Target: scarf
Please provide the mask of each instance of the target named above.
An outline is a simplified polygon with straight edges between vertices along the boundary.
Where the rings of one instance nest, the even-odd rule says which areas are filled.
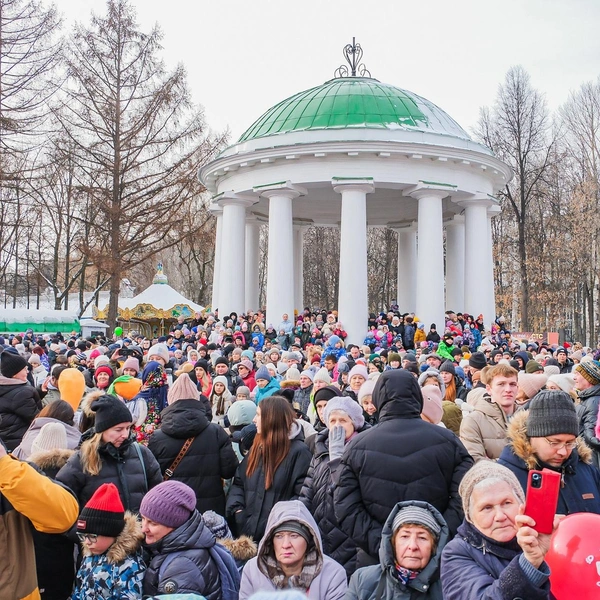
[[[143,388],[135,398],[143,398],[149,404],[154,403],[159,414],[167,405],[167,394],[168,390],[167,377],[165,370],[157,361],[151,361],[145,367],[142,374]]]
[[[400,566],[400,565],[396,564],[395,567],[396,571],[396,575],[400,582],[401,582],[406,586],[412,581],[419,575],[420,571],[414,571]]]

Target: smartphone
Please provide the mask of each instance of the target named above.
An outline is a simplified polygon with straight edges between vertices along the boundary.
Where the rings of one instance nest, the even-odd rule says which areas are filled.
[[[553,523],[557,508],[561,478],[561,474],[546,468],[541,471],[535,470],[529,471],[526,495],[526,499],[524,513],[532,518],[537,524],[532,528],[540,533],[547,534],[551,534],[553,530]]]

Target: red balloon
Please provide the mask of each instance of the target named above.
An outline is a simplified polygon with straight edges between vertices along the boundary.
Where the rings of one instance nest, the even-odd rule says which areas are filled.
[[[568,516],[562,520],[551,539],[550,549],[546,556],[546,560],[551,570],[550,580],[552,593],[556,600],[597,600],[600,596],[600,515],[591,513],[577,513]]]

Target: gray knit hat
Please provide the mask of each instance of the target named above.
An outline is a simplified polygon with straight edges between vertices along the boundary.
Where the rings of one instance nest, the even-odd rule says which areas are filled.
[[[523,488],[514,474],[507,468],[493,461],[485,459],[478,462],[465,474],[459,486],[459,495],[461,496],[464,515],[467,522],[472,522],[470,515],[470,501],[474,488],[480,483],[488,479],[497,479],[508,483],[519,503],[524,503],[525,499]]]
[[[423,525],[434,534],[435,538],[438,539],[441,532],[441,526],[433,514],[427,509],[416,506],[407,506],[398,511],[398,512],[394,518],[392,526],[392,532],[396,532],[403,524],[410,524]]]
[[[569,434],[577,436],[579,432],[578,420],[575,407],[572,398],[565,391],[551,390],[541,390],[531,401],[527,421],[526,432],[528,437],[544,437],[559,434]]]

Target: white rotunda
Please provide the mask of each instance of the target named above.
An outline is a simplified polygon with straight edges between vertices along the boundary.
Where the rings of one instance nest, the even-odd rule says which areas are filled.
[[[339,226],[341,230],[338,316],[348,333],[348,341],[358,343],[364,338],[368,313],[367,284],[367,226],[390,227],[398,232],[398,304],[403,312],[415,312],[426,325],[443,323],[445,307],[483,316],[488,325],[495,316],[491,218],[501,210],[495,195],[513,176],[509,167],[494,157],[490,149],[474,141],[446,112],[418,95],[369,77],[356,76],[360,46],[348,46],[344,49],[351,66],[350,76],[339,77],[289,97],[267,111],[233,144],[200,170],[200,178],[213,196],[210,207],[217,220],[212,306],[222,315],[259,309],[258,276],[259,225],[268,221],[268,260],[266,306],[268,322],[278,323],[283,315],[303,310],[303,230],[310,225]],[[245,270],[240,269],[240,247],[245,248]],[[339,268],[328,263],[324,256],[323,268]],[[446,231],[446,250],[444,254],[444,227]],[[416,274],[426,264],[426,273]]]

